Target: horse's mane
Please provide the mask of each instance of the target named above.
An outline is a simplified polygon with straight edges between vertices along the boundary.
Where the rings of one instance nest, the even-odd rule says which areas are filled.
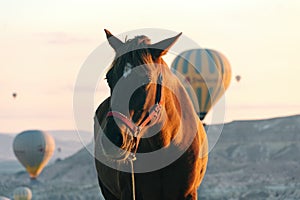
[[[124,70],[126,63],[129,63],[133,65],[133,67],[149,63],[153,63],[152,55],[148,46],[150,44],[150,40],[147,36],[143,35],[139,35],[141,36],[136,36],[132,39],[127,39],[126,37],[124,45],[120,47],[119,52],[116,52],[116,55],[113,62],[112,62],[111,66],[106,74],[106,78],[109,85],[112,88],[115,83],[118,80],[114,80],[113,77],[120,77],[122,74]]]

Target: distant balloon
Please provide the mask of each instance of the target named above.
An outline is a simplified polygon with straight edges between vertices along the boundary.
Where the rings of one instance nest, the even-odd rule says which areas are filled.
[[[14,200],[31,200],[32,198],[32,193],[30,189],[26,187],[19,187],[15,189],[13,194]]]
[[[30,131],[25,131],[17,135],[14,140],[13,145],[14,154],[27,171],[31,179],[35,179],[41,172],[48,162],[52,156],[55,148],[55,143],[53,137],[49,134],[45,132],[37,130],[28,130]]]
[[[9,198],[2,196],[0,196],[0,200],[11,200]]]
[[[194,49],[185,51],[176,57],[171,66],[172,71],[176,74],[177,73],[183,75],[185,79],[189,84],[183,83],[187,91],[190,96],[196,111],[199,111],[198,115],[201,120],[203,120],[208,112],[216,103],[222,96],[227,88],[228,88],[231,80],[231,69],[230,64],[226,57],[222,54],[214,50],[206,49]],[[194,99],[192,89],[198,98]]]
[[[238,74],[235,78],[238,83],[241,79],[241,76],[239,75]]]
[[[59,147],[58,146],[57,150],[59,153],[63,150]]]
[[[15,98],[17,97],[17,93],[13,92],[15,93],[12,93],[12,97]]]

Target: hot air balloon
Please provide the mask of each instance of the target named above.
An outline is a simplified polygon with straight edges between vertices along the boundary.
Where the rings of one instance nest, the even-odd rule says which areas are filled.
[[[55,149],[55,143],[53,137],[49,134],[45,132],[38,130],[28,130],[30,131],[25,131],[17,135],[14,140],[13,145],[14,154],[27,171],[31,179],[36,179],[50,159]]]
[[[239,75],[238,74],[235,78],[238,83],[241,79],[241,76]]]
[[[32,198],[32,193],[30,189],[26,187],[19,187],[15,189],[13,193],[13,196],[14,200],[31,200]]]
[[[12,97],[15,98],[17,97],[17,93],[15,91],[13,94],[12,92]]]
[[[0,196],[0,200],[11,200],[9,198],[2,196]]]
[[[184,76],[186,82],[188,82],[190,87],[184,83],[189,94],[191,98],[195,108],[198,113],[200,119],[203,120],[208,112],[212,107],[222,96],[229,85],[231,80],[231,68],[229,62],[224,55],[217,51],[209,49],[195,49],[189,50],[183,52],[175,58],[171,66],[172,71],[176,74]],[[193,92],[197,97],[197,99],[193,98]]]

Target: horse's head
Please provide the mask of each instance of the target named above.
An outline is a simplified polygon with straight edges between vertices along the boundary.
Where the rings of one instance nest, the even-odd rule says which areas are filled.
[[[162,95],[162,91],[163,67],[168,67],[162,58],[176,41],[180,37],[181,33],[174,37],[166,39],[152,45],[148,36],[137,36],[134,38],[123,42],[106,30],[105,30],[108,41],[111,46],[115,51],[116,55],[111,67],[107,73],[106,77],[111,93],[111,104],[110,111],[106,117],[106,125],[104,131],[106,137],[102,137],[101,142],[106,156],[115,159],[126,159],[130,153],[136,151],[140,135],[140,129],[152,123],[159,113],[163,103]]]

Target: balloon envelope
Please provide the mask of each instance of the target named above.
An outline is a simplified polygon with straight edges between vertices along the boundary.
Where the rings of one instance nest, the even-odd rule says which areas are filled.
[[[231,68],[229,62],[225,56],[219,52],[214,50],[206,49],[191,49],[183,52],[175,58],[171,66],[172,71],[185,77],[186,82],[188,82],[191,87],[184,83],[186,90],[192,98],[194,92],[198,99],[191,98],[193,103],[194,106],[201,120],[203,120],[208,112],[211,108],[222,96],[229,85],[231,80]]]
[[[32,198],[32,193],[30,189],[26,187],[19,187],[14,190],[14,195],[13,193],[14,200],[31,200]]]
[[[14,140],[13,144],[13,148],[15,155],[20,162],[26,169],[31,178],[36,178],[41,172],[52,156],[55,148],[55,143],[53,137],[49,134],[45,132],[37,130],[28,130],[30,131],[25,131],[17,135]]]
[[[15,93],[12,93],[13,98],[16,98],[17,97],[17,93],[13,92]]]

